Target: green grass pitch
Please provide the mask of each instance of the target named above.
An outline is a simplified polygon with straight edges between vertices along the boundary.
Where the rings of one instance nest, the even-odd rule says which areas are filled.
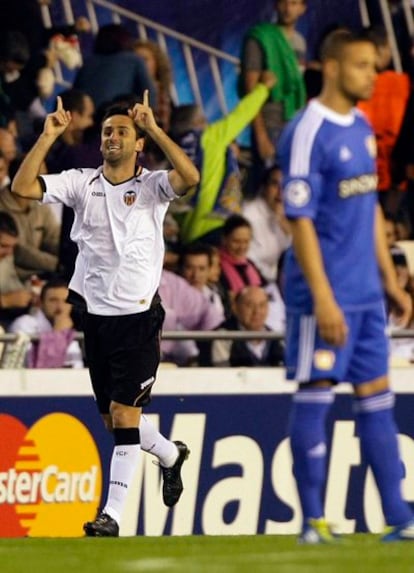
[[[58,539],[48,538],[0,539],[0,569],[1,573],[143,573],[345,573],[414,573],[414,542],[383,544],[378,541],[378,536],[359,534],[345,537],[341,543],[335,546],[299,546],[293,536],[203,536],[169,537],[141,537],[112,539]]]

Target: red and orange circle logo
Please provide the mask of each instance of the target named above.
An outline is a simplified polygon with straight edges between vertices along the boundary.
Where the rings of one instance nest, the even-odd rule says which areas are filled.
[[[0,442],[0,537],[40,536],[63,537],[83,536],[82,526],[84,522],[94,518],[101,497],[102,485],[102,471],[100,458],[96,444],[88,429],[76,417],[63,413],[53,413],[40,418],[31,428],[27,428],[20,420],[10,415],[0,414],[0,434],[2,438]]]

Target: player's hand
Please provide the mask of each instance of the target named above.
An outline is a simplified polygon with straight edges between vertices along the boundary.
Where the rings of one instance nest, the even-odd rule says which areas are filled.
[[[346,342],[348,334],[348,327],[345,320],[344,314],[334,299],[325,299],[315,304],[314,311],[318,327],[319,333],[322,339],[330,345],[338,347],[343,346]]]
[[[129,114],[137,126],[143,131],[148,132],[158,127],[154,117],[153,112],[149,104],[149,91],[145,89],[143,96],[143,104],[136,103],[132,110],[129,110]]]
[[[391,300],[391,315],[393,319],[393,323],[398,326],[402,328],[408,326],[411,320],[413,307],[412,303],[412,299],[410,295],[404,290],[398,287],[392,292],[388,292],[388,295]]]
[[[57,107],[56,111],[46,116],[46,119],[44,124],[43,133],[48,136],[58,137],[65,131],[71,120],[71,113],[63,109],[63,105],[62,100],[59,95],[57,98]]]

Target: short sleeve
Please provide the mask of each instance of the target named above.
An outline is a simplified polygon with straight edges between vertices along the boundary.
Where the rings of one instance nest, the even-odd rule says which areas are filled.
[[[315,219],[318,208],[319,200],[321,193],[321,176],[316,173],[305,176],[298,177],[292,176],[285,176],[283,179],[283,199],[286,217],[293,219],[303,217]]]
[[[58,174],[52,174],[42,175],[39,177],[43,183],[44,191],[42,203],[62,203],[70,207],[74,206],[75,202],[76,186],[74,182],[78,180],[80,172],[79,170],[71,169],[73,170],[64,171]]]

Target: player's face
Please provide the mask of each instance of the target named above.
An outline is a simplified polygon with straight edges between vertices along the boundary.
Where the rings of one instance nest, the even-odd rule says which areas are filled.
[[[341,59],[338,63],[337,72],[337,87],[340,92],[354,104],[359,100],[365,100],[370,98],[372,94],[377,73],[376,69],[377,55],[376,50],[373,44],[366,42],[360,42],[344,47]]]
[[[101,138],[101,152],[105,161],[109,164],[115,166],[129,160],[138,152],[142,150],[144,139],[136,139],[136,133],[133,120],[124,115],[115,115],[108,118],[102,125]]]

